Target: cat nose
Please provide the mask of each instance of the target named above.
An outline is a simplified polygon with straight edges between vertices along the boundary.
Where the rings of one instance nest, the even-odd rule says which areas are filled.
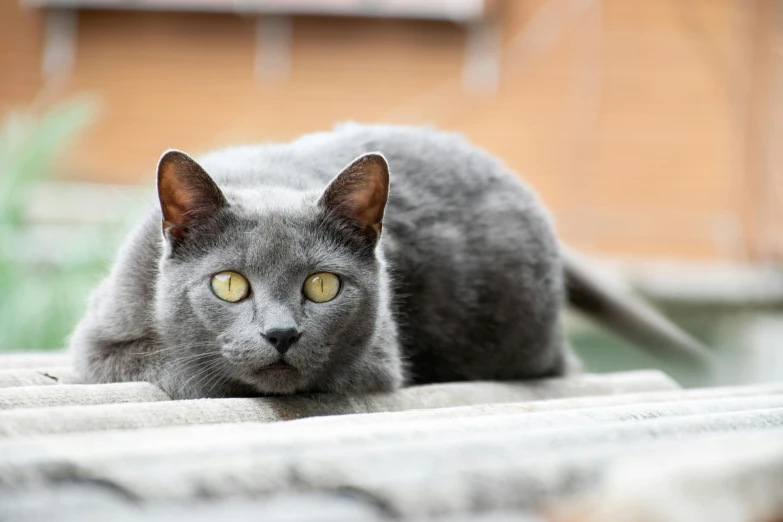
[[[281,355],[286,353],[290,347],[292,345],[298,340],[301,334],[296,328],[285,328],[283,329],[272,329],[262,334],[275,348]]]

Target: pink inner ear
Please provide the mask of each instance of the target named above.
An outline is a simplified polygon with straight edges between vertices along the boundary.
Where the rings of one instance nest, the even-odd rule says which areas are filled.
[[[375,179],[373,180],[368,180],[361,186],[347,195],[346,202],[346,206],[351,208],[351,217],[360,223],[364,226],[370,226],[379,232],[386,202],[386,194],[385,187],[379,185]]]
[[[168,222],[177,225],[183,225],[187,220],[187,213],[193,210],[187,205],[195,201],[191,193],[184,187],[169,188],[164,193],[166,194],[165,199],[162,199],[161,204],[165,208],[164,213]]]

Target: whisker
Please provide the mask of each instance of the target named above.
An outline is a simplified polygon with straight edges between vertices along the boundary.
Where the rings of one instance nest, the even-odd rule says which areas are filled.
[[[197,368],[203,364],[210,361],[198,361],[197,363],[184,365],[176,365],[176,361],[170,361],[166,368],[173,367],[171,376],[170,374],[170,379],[175,382],[183,375],[195,368]]]
[[[217,346],[215,343],[209,342],[205,342],[201,343],[190,343],[184,346],[171,348],[172,347],[167,347],[156,350],[152,352],[134,352],[131,354],[146,357],[155,355],[163,353],[178,353],[184,351],[189,351],[195,349],[213,347],[213,348]]]
[[[184,362],[193,361],[204,358],[216,356],[217,354],[209,352],[211,353],[203,353],[191,354],[179,357],[176,362]]]
[[[221,364],[223,360],[217,359],[213,360],[209,360],[196,362],[195,364],[188,365],[177,375],[181,375],[190,369],[196,368],[200,368],[197,372],[182,383],[177,391],[182,392],[185,386],[196,379],[206,374],[214,368]]]
[[[216,364],[209,367],[208,372],[213,372],[213,374],[205,383],[204,387],[209,386],[209,390],[202,395],[207,398],[212,397],[212,392],[221,381],[221,372],[217,371],[220,366]]]
[[[221,376],[219,372],[215,372],[214,382],[210,387],[208,391],[205,395],[207,397],[211,397],[212,393],[215,388],[220,382],[220,378]],[[206,384],[209,385],[209,382]],[[210,379],[211,383],[212,379]]]

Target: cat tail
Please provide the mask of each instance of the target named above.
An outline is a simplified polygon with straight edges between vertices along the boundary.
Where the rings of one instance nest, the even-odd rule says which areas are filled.
[[[586,261],[567,247],[562,247],[567,292],[570,304],[626,338],[657,356],[665,356],[675,358],[679,361],[704,367],[712,366],[713,357],[709,349],[681,329],[650,305],[640,298],[605,281],[603,277],[595,273]]]

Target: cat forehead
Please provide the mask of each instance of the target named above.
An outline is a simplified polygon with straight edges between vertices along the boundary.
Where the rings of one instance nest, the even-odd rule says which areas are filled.
[[[229,225],[222,230],[222,243],[230,243],[233,247],[241,249],[246,252],[267,252],[272,255],[295,254],[317,247],[322,242],[319,232],[318,220],[314,214],[306,209],[281,206],[280,207],[232,208],[234,216]]]
[[[227,231],[205,245],[196,256],[181,259],[177,264],[187,272],[188,277],[197,277],[223,270],[233,270],[238,271],[249,277],[260,277],[283,281],[295,276],[301,276],[303,272],[309,272],[325,270],[352,273],[365,270],[366,260],[357,257],[337,243],[330,241],[312,230],[296,229],[281,227],[270,228],[267,223],[259,222]]]
[[[272,214],[289,213],[293,211],[309,211],[316,212],[315,204],[317,200],[317,193],[308,194],[299,190],[283,187],[264,187],[250,187],[239,190],[224,190],[225,195],[230,203],[239,208],[258,214]]]
[[[228,189],[225,194],[229,202],[228,213],[232,218],[230,225],[224,228],[224,234],[243,243],[252,243],[297,242],[301,239],[312,241],[311,235],[318,230],[318,226],[322,218],[322,213],[317,204],[318,193],[311,194],[282,187],[254,187],[232,191]]]
[[[218,237],[211,242],[207,257],[210,264],[228,262],[238,266],[257,266],[274,271],[275,267],[284,269],[288,267],[325,265],[346,267],[355,265],[358,260],[354,253],[325,228],[320,213],[313,204],[299,201],[296,205],[283,205],[279,202],[274,206],[262,205],[232,206],[230,211],[233,215]]]

